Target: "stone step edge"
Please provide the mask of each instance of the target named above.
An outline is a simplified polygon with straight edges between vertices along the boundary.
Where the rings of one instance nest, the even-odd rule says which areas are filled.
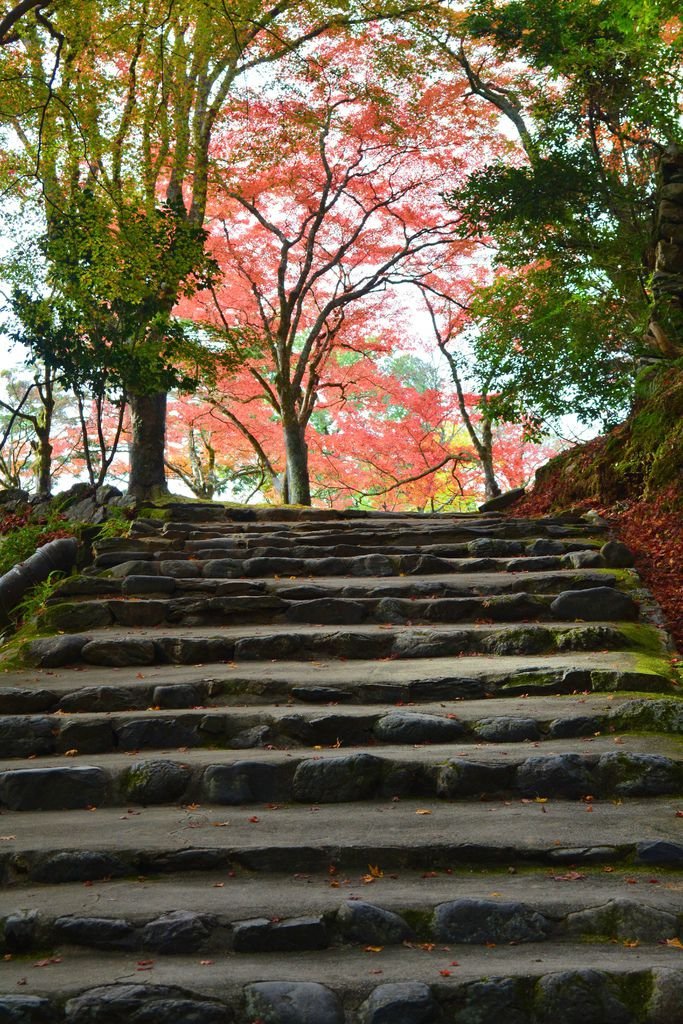
[[[109,574],[69,576],[47,600],[47,605],[77,599],[130,597],[173,596],[198,600],[204,597],[283,597],[288,600],[301,600],[296,593],[308,589],[317,598],[329,597],[338,599],[363,600],[363,592],[380,588],[388,592],[372,596],[370,600],[409,597],[417,587],[417,597],[426,586],[435,588],[430,599],[446,598],[500,596],[524,592],[540,595],[557,595],[563,590],[589,589],[600,586],[617,587],[618,580],[611,570],[562,570],[508,575],[504,573],[495,574],[497,584],[485,590],[478,589],[484,585],[474,579],[472,593],[456,583],[461,575],[426,576],[355,578],[316,577],[319,582],[306,581],[301,583],[264,577],[247,580],[227,580],[204,578],[185,578],[148,574],[114,577]],[[637,583],[637,577],[630,575],[630,579]]]
[[[353,688],[341,688],[339,683],[308,683],[292,680],[268,678],[268,691],[265,697],[261,680],[236,675],[223,679],[211,679],[188,683],[151,684],[119,681],[62,692],[42,688],[0,687],[0,708],[3,715],[59,712],[64,714],[81,713],[88,714],[143,710],[153,706],[175,709],[214,704],[220,698],[239,699],[250,696],[250,706],[257,708],[279,700],[292,701],[292,706],[318,707],[330,704],[401,703],[405,705],[422,701],[489,700],[501,696],[520,696],[525,694],[562,695],[585,692],[626,694],[630,691],[657,694],[669,693],[674,687],[672,678],[655,672],[638,671],[636,667],[623,670],[604,667],[589,669],[532,669],[525,671],[506,671],[497,676],[493,673],[472,678],[452,676],[418,679],[394,683],[378,680],[360,684]],[[217,706],[228,711],[234,705],[226,703]],[[251,703],[257,697],[261,704]]]
[[[214,952],[248,954],[307,951],[337,946],[387,946],[444,943],[467,946],[510,943],[631,941],[646,944],[660,943],[683,936],[683,908],[666,910],[624,897],[593,904],[579,900],[561,909],[550,895],[530,902],[482,897],[459,896],[433,903],[386,909],[372,892],[365,900],[355,895],[345,899],[341,891],[336,906],[317,912],[280,917],[274,904],[272,917],[235,917],[224,911],[169,910],[145,915],[143,910],[116,914],[87,912],[55,916],[33,911],[3,911],[1,919],[0,954],[18,954],[72,947],[166,955]]]
[[[193,557],[189,553],[176,552],[176,557],[158,557],[159,553],[146,555],[141,552],[114,552],[97,557],[92,567],[84,572],[89,576],[108,571],[116,578],[131,575],[168,575],[176,578],[239,579],[281,578],[308,579],[331,577],[358,579],[366,577],[428,576],[442,574],[511,573],[611,568],[597,552],[582,550],[565,555],[501,557],[447,557],[420,553],[389,555],[378,554],[340,557],[303,558],[271,557],[230,558],[226,552],[218,552],[212,557]]]
[[[35,811],[135,805],[214,804],[233,807],[253,803],[335,804],[391,798],[417,798],[451,800],[514,797],[518,799],[602,800],[683,794],[683,760],[662,755],[611,751],[603,754],[534,753],[495,762],[461,756],[451,756],[442,748],[434,752],[435,761],[414,761],[402,754],[356,752],[345,754],[324,749],[316,753],[274,755],[263,761],[236,758],[227,763],[190,765],[185,761],[166,758],[142,758],[120,768],[85,765],[10,768],[0,772],[0,806],[13,811]]]
[[[7,894],[35,885],[88,884],[116,879],[213,874],[224,871],[228,877],[238,877],[244,871],[248,877],[269,876],[275,872],[296,874],[368,872],[379,864],[386,874],[407,869],[428,872],[441,872],[551,868],[561,873],[599,866],[674,871],[677,878],[683,863],[683,843],[667,839],[640,839],[636,836],[628,842],[558,846],[540,843],[533,847],[497,846],[473,842],[428,841],[408,847],[375,844],[361,847],[313,843],[256,847],[235,845],[215,847],[189,846],[180,849],[157,844],[147,847],[122,845],[114,851],[93,844],[75,849],[56,845],[48,852],[28,846],[16,851],[0,849],[0,880]],[[215,809],[219,821],[222,807]]]
[[[133,1017],[166,1024],[187,1018],[210,1024],[264,1020],[313,1022],[323,1024],[380,1024],[389,1020],[407,1022],[449,1019],[458,1022],[484,1018],[481,1012],[495,1011],[496,1018],[543,1024],[574,1023],[584,1020],[589,1024],[673,1024],[683,996],[681,974],[671,969],[671,950],[654,953],[646,962],[622,949],[613,955],[603,954],[595,964],[586,948],[559,948],[551,963],[538,963],[541,948],[530,946],[524,954],[518,948],[516,965],[509,956],[478,953],[459,963],[446,948],[428,957],[423,949],[380,953],[376,955],[332,952],[302,955],[294,965],[286,955],[275,957],[264,977],[261,961],[240,971],[236,957],[202,967],[195,961],[179,957],[172,963],[136,965],[135,957],[107,954],[108,963],[94,957],[79,957],[74,965],[46,962],[47,971],[30,987],[40,995],[17,994],[25,964],[8,972],[9,994],[0,998],[0,1004],[15,1020],[78,1024],[86,1020],[128,1020]],[[578,1004],[582,1014],[565,1015]],[[527,1007],[530,1015],[521,1016],[518,1007]],[[226,980],[226,964],[234,967]]]
[[[185,710],[148,706],[150,717],[137,711],[124,712],[51,714],[10,716],[0,713],[0,739],[3,759],[37,757],[62,753],[91,755],[119,751],[132,751],[186,747],[210,747],[228,750],[252,750],[261,748],[300,749],[317,745],[408,745],[452,742],[462,743],[504,743],[594,736],[603,732],[679,734],[683,729],[683,705],[676,700],[640,700],[623,703],[601,714],[581,714],[578,705],[568,714],[541,717],[522,708],[518,714],[496,715],[493,705],[481,718],[459,719],[457,714],[446,709],[423,712],[418,704],[384,709],[377,706],[346,716],[343,709],[325,711],[287,707],[275,709],[247,707],[230,711],[224,707],[195,707]],[[153,694],[164,697],[169,686],[159,686]]]
[[[291,600],[278,596],[250,597],[216,597],[80,599],[49,604],[37,621],[41,631],[80,633],[85,629],[98,629],[116,626],[137,628],[184,626],[212,628],[224,626],[280,625],[284,626],[307,625],[398,625],[516,624],[534,622],[552,624],[569,621],[582,622],[598,619],[602,622],[633,622],[638,616],[638,607],[631,597],[613,588],[598,587],[561,592],[557,595],[540,595],[523,592],[502,595],[422,598],[365,598],[326,597],[310,600]]]
[[[394,658],[406,659],[443,656],[472,655],[544,654],[611,650],[637,654],[640,648],[662,642],[661,634],[652,626],[595,622],[578,624],[564,621],[542,624],[532,623],[468,624],[445,626],[434,623],[427,626],[336,626],[268,627],[274,631],[253,633],[211,632],[219,627],[204,627],[206,632],[199,636],[177,630],[166,635],[160,630],[149,634],[117,633],[115,629],[105,628],[88,633],[61,634],[23,642],[18,649],[19,660],[31,667],[52,668],[79,663],[115,667],[147,666],[156,663],[189,664],[224,662],[287,660],[310,661],[332,657],[352,660]]]

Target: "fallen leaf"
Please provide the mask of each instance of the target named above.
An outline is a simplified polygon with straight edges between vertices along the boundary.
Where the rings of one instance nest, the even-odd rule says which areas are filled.
[[[215,961],[211,960],[200,960],[200,965],[204,966],[213,965]]]
[[[418,809],[416,812],[417,815],[431,815],[432,811],[428,809]]]
[[[70,749],[65,751],[64,754],[65,757],[73,757],[78,755],[78,749],[76,748],[72,748]]]
[[[258,816],[254,815],[255,816],[252,816],[248,819],[250,823],[257,823],[261,820]]]
[[[11,834],[9,835],[1,835],[0,837],[0,841],[11,841],[16,839],[16,835]]]
[[[365,946],[363,948],[365,952],[374,953],[378,953],[383,951],[384,946]]]
[[[626,948],[637,948],[640,944],[638,940],[625,940],[623,944]]]
[[[667,939],[664,944],[670,947],[679,949],[683,949],[683,943],[680,939],[676,937],[676,938]]]
[[[451,971],[447,969],[441,969],[439,972],[440,976],[447,977],[451,976]]]
[[[376,878],[382,878],[384,875],[384,873],[378,866],[368,865],[368,870],[369,874]]]

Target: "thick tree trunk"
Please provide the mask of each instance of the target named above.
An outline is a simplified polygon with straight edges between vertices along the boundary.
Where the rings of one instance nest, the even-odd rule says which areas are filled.
[[[304,430],[296,417],[283,417],[283,426],[287,465],[286,475],[287,481],[287,499],[289,503],[311,506],[311,502],[309,472],[308,467],[308,449],[305,441]]]
[[[149,395],[131,394],[129,399],[132,422],[132,440],[130,452],[130,469],[128,493],[140,499],[151,499],[168,493],[164,462],[167,395],[163,392]]]
[[[493,462],[493,449],[492,426],[489,420],[484,420],[482,427],[482,438],[479,451],[479,456],[484,475],[485,489],[486,500],[499,496],[501,491],[495,476],[495,472]]]
[[[38,434],[36,447],[38,456],[37,465],[37,491],[40,496],[49,496],[51,492],[51,467],[53,447],[50,441],[49,432],[40,431]]]
[[[652,311],[646,340],[662,355],[668,359],[678,359],[683,352],[683,146],[671,145],[661,157],[658,178],[659,197],[655,235],[655,259],[652,286],[655,300]]]

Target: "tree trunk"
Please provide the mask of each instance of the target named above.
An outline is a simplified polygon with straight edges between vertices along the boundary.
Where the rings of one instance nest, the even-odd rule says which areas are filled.
[[[485,496],[487,500],[501,495],[501,490],[496,479],[493,463],[493,449],[492,426],[489,420],[484,420],[482,426],[482,438],[480,444],[479,456],[484,475],[485,487]]]
[[[683,353],[683,235],[680,230],[683,217],[683,187],[680,183],[683,175],[683,146],[671,145],[661,157],[658,178],[658,190],[659,196],[655,239],[655,257],[652,287],[655,301],[653,306],[646,339],[655,350],[668,359],[678,359]]]
[[[164,463],[166,414],[167,397],[165,393],[156,393],[149,395],[131,394],[129,399],[132,419],[132,440],[130,452],[130,469],[128,493],[138,498],[149,499],[168,494]]]
[[[308,449],[305,441],[304,430],[296,417],[289,417],[283,416],[283,422],[287,467],[286,471],[287,491],[287,499],[289,503],[310,506],[311,502],[309,473],[308,466]]]
[[[37,461],[37,493],[42,496],[49,496],[51,492],[51,467],[53,448],[50,442],[49,432],[40,430],[37,435],[37,442],[36,446],[38,458]]]

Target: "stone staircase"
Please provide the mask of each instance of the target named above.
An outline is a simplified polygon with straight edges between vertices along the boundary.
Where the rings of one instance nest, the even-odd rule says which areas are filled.
[[[42,614],[37,635],[9,651],[0,683],[0,930],[3,952],[0,1024],[487,1024],[677,1024],[683,1020],[683,756],[683,707],[673,682],[666,636],[621,544],[609,540],[603,523],[585,518],[509,519],[496,514],[427,516],[297,510],[227,510],[218,505],[177,504],[135,521],[130,538],[97,544],[93,567],[63,583]]]

